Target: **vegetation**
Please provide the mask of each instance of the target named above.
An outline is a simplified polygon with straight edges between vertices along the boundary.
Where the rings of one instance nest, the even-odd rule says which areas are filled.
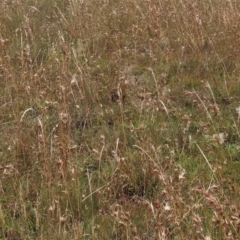
[[[240,110],[240,54],[239,50],[240,38],[240,6],[237,0],[204,0],[200,1],[154,0],[64,0],[2,0],[0,10],[0,107],[1,131],[0,154],[0,239],[77,239],[156,240],[203,239],[207,240],[240,239],[240,132],[239,128]]]

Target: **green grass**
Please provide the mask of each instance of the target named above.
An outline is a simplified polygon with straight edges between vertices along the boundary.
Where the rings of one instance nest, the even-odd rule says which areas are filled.
[[[131,0],[115,1],[63,0],[25,1],[2,1],[0,12],[0,123],[1,136],[0,149],[0,239],[125,239],[162,239],[239,239],[240,180],[239,111],[240,90],[239,79],[239,7],[236,1],[217,0],[196,2],[186,0],[180,1],[147,1]]]

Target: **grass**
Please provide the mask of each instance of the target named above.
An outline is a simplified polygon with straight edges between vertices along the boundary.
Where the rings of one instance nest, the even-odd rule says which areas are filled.
[[[64,0],[32,1],[28,0],[18,1],[2,1],[0,12],[0,115],[1,122],[0,163],[0,239],[135,239],[206,239],[240,239],[240,198],[239,101],[240,97],[239,78],[239,7],[236,1],[217,0],[196,2],[186,0],[180,1],[145,1],[131,0],[115,1]]]

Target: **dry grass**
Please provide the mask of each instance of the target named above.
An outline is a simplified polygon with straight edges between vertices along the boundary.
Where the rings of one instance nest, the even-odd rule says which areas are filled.
[[[239,100],[240,92],[239,76],[240,68],[239,39],[240,8],[237,0],[169,1],[146,0],[98,1],[82,0],[8,1],[2,0],[0,11],[0,117],[1,121],[0,164],[0,239],[20,239],[149,239],[185,239],[240,239],[240,191]]]

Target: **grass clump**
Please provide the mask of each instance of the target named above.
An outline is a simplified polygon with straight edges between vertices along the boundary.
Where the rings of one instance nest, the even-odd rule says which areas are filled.
[[[239,195],[240,183],[238,171],[240,151],[239,143],[239,56],[238,52],[239,32],[239,7],[236,1],[217,0],[196,2],[188,1],[129,1],[76,1],[72,0],[42,1],[2,1],[0,12],[0,112],[2,140],[0,144],[0,239],[201,239],[240,239],[239,215],[240,201]]]

